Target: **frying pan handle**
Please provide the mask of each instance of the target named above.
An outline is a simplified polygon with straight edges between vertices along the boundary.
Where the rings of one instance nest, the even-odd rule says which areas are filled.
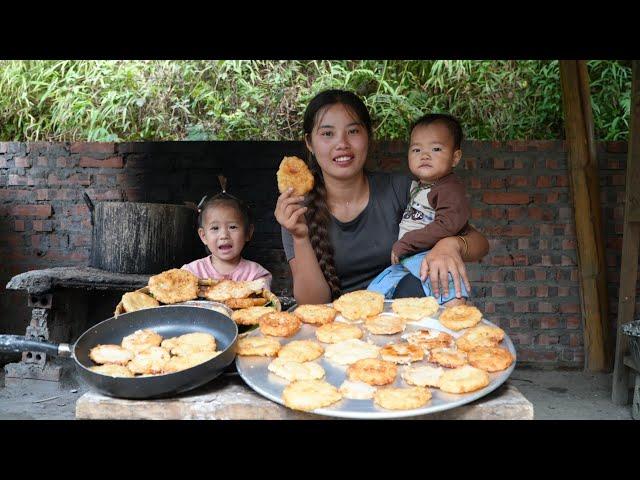
[[[8,335],[0,335],[0,352],[9,353],[18,353],[30,351],[40,352],[55,356],[67,357],[71,357],[71,347],[67,344],[58,344],[28,339],[24,336]]]

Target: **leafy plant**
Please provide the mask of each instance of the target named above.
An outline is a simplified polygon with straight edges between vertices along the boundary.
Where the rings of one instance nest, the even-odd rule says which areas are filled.
[[[434,111],[448,112],[461,118],[467,138],[485,140],[532,139],[556,139],[564,137],[558,61],[518,60],[435,60],[421,61],[373,60],[309,61],[253,61],[231,60],[205,61],[0,61],[0,139],[22,141],[246,140],[297,140],[301,138],[302,116],[307,102],[319,91],[329,88],[351,89],[361,96],[371,111],[377,139],[406,139],[408,124],[422,113]],[[603,140],[623,140],[627,138],[630,108],[631,71],[629,62],[592,60],[588,62],[596,137]]]

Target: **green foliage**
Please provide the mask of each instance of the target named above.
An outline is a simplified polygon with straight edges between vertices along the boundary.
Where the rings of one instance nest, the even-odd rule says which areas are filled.
[[[564,138],[558,61],[472,61],[468,60],[386,61],[377,60],[345,61],[0,61],[0,139],[20,141],[52,140],[57,141],[222,140],[297,140],[301,138],[302,115],[307,102],[319,91],[329,88],[342,88],[355,91],[364,99],[372,114],[377,139],[405,139],[410,122],[425,112],[449,112],[462,120],[467,138],[483,140],[538,139]],[[630,106],[631,72],[629,61],[588,61],[596,137],[603,140],[623,140],[627,138]]]

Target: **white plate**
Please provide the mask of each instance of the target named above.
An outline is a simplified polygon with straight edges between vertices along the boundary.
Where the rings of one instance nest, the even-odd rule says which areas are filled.
[[[374,404],[373,399],[357,400],[345,398],[329,407],[314,410],[310,413],[334,417],[361,419],[379,419],[408,417],[422,415],[458,407],[483,397],[497,388],[508,379],[516,365],[515,361],[504,371],[489,373],[490,383],[483,389],[465,394],[450,394],[430,387],[432,398],[424,407],[410,410],[386,410]],[[277,403],[283,405],[282,392],[290,382],[268,371],[267,367],[274,358],[254,356],[236,356],[236,367],[243,380],[256,392]],[[424,318],[419,321],[408,323],[404,332],[393,335],[375,335],[362,328],[364,335],[362,341],[370,340],[377,345],[382,346],[388,343],[401,341],[401,336],[411,331],[426,328],[444,331],[457,338],[467,330],[453,331],[441,325],[437,319],[443,310],[442,306],[433,317]],[[346,378],[346,367],[332,363],[323,356],[315,361],[323,367],[326,373],[324,380],[338,388]],[[303,323],[300,332],[289,338],[276,337],[283,346],[291,341],[308,339],[317,341],[315,334],[316,327]],[[404,366],[399,365],[397,378],[391,387],[405,387],[410,386],[400,377]],[[508,349],[516,357],[515,347],[507,334],[499,346]],[[425,361],[412,362],[411,366],[436,365]],[[247,334],[251,336],[261,336],[259,328]],[[390,312],[391,301],[385,301],[385,312]],[[496,325],[483,318],[481,323],[492,326]],[[338,315],[336,321],[350,322]],[[325,348],[329,345],[322,343]],[[356,323],[362,327],[361,323]]]

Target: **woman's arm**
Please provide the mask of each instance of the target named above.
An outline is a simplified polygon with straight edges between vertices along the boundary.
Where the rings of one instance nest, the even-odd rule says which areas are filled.
[[[429,275],[434,295],[440,295],[440,285],[445,295],[449,295],[449,287],[448,274],[451,273],[455,287],[456,297],[461,298],[460,280],[464,281],[466,288],[470,291],[470,285],[465,268],[464,261],[477,261],[484,257],[489,251],[489,244],[484,236],[471,226],[469,232],[464,236],[464,240],[459,237],[448,237],[440,240],[425,257],[422,263],[420,273],[423,282]]]
[[[488,241],[484,235],[471,226],[469,226],[469,231],[464,237],[466,241],[466,246],[467,248],[463,249],[463,260],[473,262],[481,260],[489,251],[490,246]]]
[[[307,226],[304,215],[308,208],[300,205],[304,197],[293,197],[292,189],[290,189],[279,196],[275,211],[275,217],[282,227],[290,233],[293,243],[294,255],[289,262],[293,280],[293,291],[294,297],[299,304],[310,304],[327,303],[331,301],[331,291],[320,267],[310,240]]]
[[[318,263],[314,250],[308,237],[300,239],[294,238],[294,245],[295,257],[289,261],[292,273],[293,281],[293,294],[298,304],[314,304],[327,303],[331,302],[331,291]]]

